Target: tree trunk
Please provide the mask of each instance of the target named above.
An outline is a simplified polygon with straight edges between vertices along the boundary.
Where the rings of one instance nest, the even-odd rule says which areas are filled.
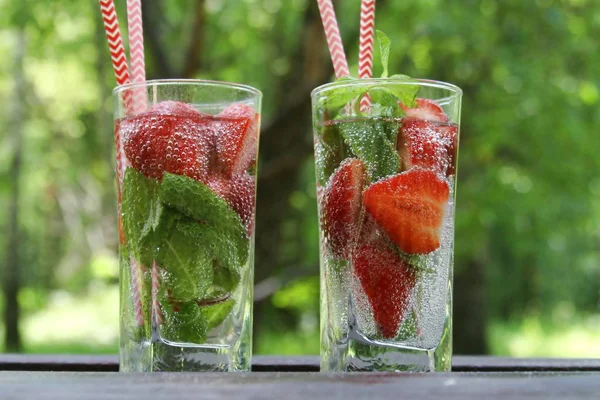
[[[485,287],[486,289],[485,278],[484,263],[475,259],[471,259],[466,267],[462,268],[463,273],[455,276],[453,289],[454,297],[453,330],[453,352],[456,354],[488,354],[488,346],[485,331],[487,316],[485,311],[489,309],[486,305]]]
[[[20,189],[20,180],[22,164],[23,143],[22,132],[25,104],[23,59],[25,48],[25,39],[23,30],[19,30],[15,50],[15,91],[12,129],[13,133],[14,154],[9,173],[11,189],[11,195],[9,208],[8,236],[5,268],[3,280],[3,288],[5,300],[4,323],[6,328],[5,341],[5,349],[9,352],[19,352],[22,348],[19,326],[19,320],[20,310],[18,300],[18,295],[20,288],[20,266],[19,217]]]

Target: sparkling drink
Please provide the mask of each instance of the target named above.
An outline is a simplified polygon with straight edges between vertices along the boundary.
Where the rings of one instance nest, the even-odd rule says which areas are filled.
[[[260,105],[260,92],[246,86],[204,81],[151,81],[146,83],[121,86],[116,89],[115,135],[117,147],[120,271],[120,370],[125,371],[248,371],[251,365],[253,277],[254,220]]]
[[[457,87],[439,82],[402,79],[386,79],[346,80],[316,88],[312,95],[321,250],[321,370],[326,371],[450,371],[452,338],[451,325],[455,187],[461,92]],[[370,99],[365,108],[364,96]]]

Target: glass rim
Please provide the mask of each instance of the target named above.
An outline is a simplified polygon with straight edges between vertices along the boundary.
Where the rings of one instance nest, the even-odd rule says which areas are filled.
[[[327,83],[313,89],[311,93],[311,97],[319,95],[330,90],[347,87],[359,86],[373,84],[401,84],[423,86],[447,90],[452,94],[443,98],[452,99],[461,97],[463,93],[461,88],[453,84],[447,82],[427,79],[422,79],[416,78],[412,79],[382,78],[370,78],[366,79],[351,79]]]
[[[133,82],[116,86],[112,89],[112,94],[116,95],[126,90],[137,88],[143,88],[151,86],[184,85],[192,86],[197,85],[201,85],[235,89],[246,92],[259,97],[262,97],[262,93],[260,90],[248,85],[238,83],[223,81],[196,79],[156,79],[152,80],[147,80],[143,82]]]

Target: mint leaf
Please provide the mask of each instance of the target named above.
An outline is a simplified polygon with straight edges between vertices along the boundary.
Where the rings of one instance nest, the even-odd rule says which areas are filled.
[[[371,98],[372,104],[367,116],[372,116],[401,117],[405,115],[404,111],[400,108],[398,102],[401,102],[409,107],[416,107],[415,101],[419,86],[415,84],[395,83],[389,82],[385,84],[375,84],[363,86],[350,87],[342,87],[333,91],[329,96],[321,98],[318,107],[323,107],[329,110],[331,114],[341,116],[347,104],[351,104],[355,115],[363,115],[359,110],[360,99],[368,94]],[[404,76],[396,75],[393,77],[401,77],[400,80],[410,82],[410,78],[405,79]]]
[[[180,224],[177,227],[182,233],[191,238],[197,243],[202,245],[207,251],[213,259],[217,261],[226,268],[236,272],[242,268],[246,261],[248,248],[246,244],[237,241],[237,237],[233,236],[213,225],[198,222],[188,219],[192,223]]]
[[[212,305],[200,307],[201,311],[206,322],[207,328],[209,331],[214,328],[220,325],[227,317],[231,312],[235,304],[235,300],[231,299],[226,300],[226,301]]]
[[[212,255],[205,246],[183,232],[180,227],[185,225],[187,229],[195,229],[200,231],[203,229],[202,225],[195,222],[178,221],[171,235],[162,239],[156,257],[162,272],[162,285],[170,291],[169,296],[179,301],[189,301],[203,298],[207,291],[212,285],[213,276]]]
[[[338,122],[340,131],[343,137],[353,153],[365,163],[372,183],[384,177],[398,173],[400,166],[400,159],[396,149],[396,137],[399,127],[399,121],[380,118],[362,118],[358,119],[346,121],[341,120]]]
[[[124,230],[128,248],[138,260],[147,266],[151,265],[152,259],[153,237],[152,239],[153,226],[156,222],[157,218],[157,209],[159,206],[157,198],[158,181],[146,177],[133,168],[128,167],[125,172],[122,189],[122,195],[121,210]]]
[[[392,84],[385,85],[385,90],[392,94],[396,99],[396,103],[398,100],[409,108],[413,108],[417,106],[416,101],[416,97],[418,92],[420,88],[417,84],[409,84],[396,83]],[[390,78],[392,78],[409,82],[413,81],[411,78],[404,75],[394,75]],[[404,115],[403,112],[400,116]]]
[[[241,276],[238,270],[230,267],[224,266],[219,260],[215,260],[213,267],[214,274],[212,292],[216,295],[226,293],[232,293],[237,287],[240,281]]]
[[[201,344],[205,342],[208,329],[208,324],[205,315],[195,301],[175,303],[171,302],[164,295],[161,299],[161,307],[163,314],[163,320],[160,326],[160,336],[169,341],[183,343]]]
[[[387,35],[383,32],[377,29],[376,33],[378,42],[379,42],[380,52],[381,61],[383,69],[382,78],[387,78],[388,74],[389,54],[391,45],[390,40]]]
[[[176,209],[180,212],[195,220],[211,226],[216,234],[225,237],[237,256],[237,264],[240,266],[245,264],[248,257],[249,243],[245,228],[237,213],[223,199],[218,196],[207,186],[191,178],[183,176],[165,173],[159,191],[159,197],[166,204]]]

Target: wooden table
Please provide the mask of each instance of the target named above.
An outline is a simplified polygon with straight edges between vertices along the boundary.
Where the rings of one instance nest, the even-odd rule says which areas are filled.
[[[50,398],[55,399],[145,399],[154,398],[177,399],[255,399],[269,398],[291,400],[341,399],[362,398],[371,400],[382,399],[481,399],[600,399],[600,359],[520,359],[493,357],[476,357],[454,356],[453,373],[431,374],[358,373],[342,374],[322,374],[318,372],[318,357],[286,357],[254,356],[252,373],[181,373],[117,374],[117,358],[113,356],[62,356],[0,355],[0,399]]]

